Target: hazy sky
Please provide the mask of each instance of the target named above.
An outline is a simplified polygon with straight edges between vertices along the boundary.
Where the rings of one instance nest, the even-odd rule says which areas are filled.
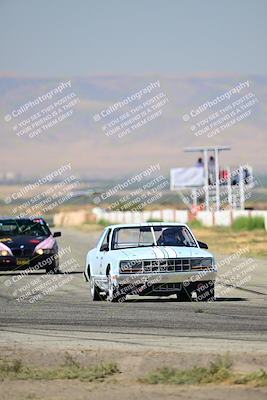
[[[163,73],[179,73],[186,74],[205,72],[266,73],[267,0],[261,0],[125,0],[19,0],[0,0],[0,51],[1,57],[0,72],[13,73],[30,76],[73,76],[104,73],[118,73],[137,74],[158,72]]]

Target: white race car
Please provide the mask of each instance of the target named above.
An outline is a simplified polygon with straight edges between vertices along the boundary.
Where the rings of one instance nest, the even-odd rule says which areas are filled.
[[[167,296],[175,294],[180,301],[190,301],[194,292],[198,301],[209,301],[214,299],[214,287],[217,270],[216,269],[213,255],[206,250],[208,247],[205,243],[197,241],[195,237],[187,225],[175,223],[145,223],[141,224],[128,224],[112,225],[105,228],[95,248],[87,253],[84,277],[90,284],[90,291],[92,300],[97,301],[107,298],[111,302],[123,301],[127,295],[140,295]]]

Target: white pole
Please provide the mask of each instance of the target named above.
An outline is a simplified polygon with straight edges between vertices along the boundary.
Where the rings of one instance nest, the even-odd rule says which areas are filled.
[[[209,209],[209,196],[208,179],[208,153],[206,149],[203,151],[204,155],[204,174],[205,184],[204,188],[205,192],[205,203],[206,211],[210,210]]]
[[[219,151],[216,147],[215,152],[215,168],[216,186],[216,210],[219,211],[220,209],[220,189],[219,172]]]
[[[227,167],[227,180],[228,196],[228,203],[231,209],[232,209],[233,205],[232,194],[231,177],[231,174],[230,167]]]
[[[245,201],[244,194],[244,179],[243,168],[244,167],[240,166],[239,171],[239,182],[240,198],[240,209],[243,210],[244,210],[244,205]]]
[[[196,189],[193,189],[192,192],[193,202],[193,206],[196,207],[197,205],[197,194]]]

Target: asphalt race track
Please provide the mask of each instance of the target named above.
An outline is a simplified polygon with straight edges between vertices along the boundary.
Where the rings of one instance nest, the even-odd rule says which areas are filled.
[[[214,303],[199,303],[195,301],[188,303],[177,302],[174,298],[158,298],[130,297],[125,303],[91,302],[88,291],[89,289],[82,276],[85,256],[88,249],[93,247],[100,232],[85,233],[67,228],[62,230],[63,236],[58,240],[62,249],[70,246],[71,253],[66,256],[75,260],[77,268],[69,273],[50,276],[39,272],[26,276],[10,285],[10,280],[20,276],[17,272],[0,272],[0,335],[3,341],[11,335],[31,335],[32,340],[47,336],[67,340],[75,338],[81,340],[89,340],[97,343],[108,342],[155,346],[158,342],[161,346],[171,347],[190,338],[197,340],[198,345],[208,341],[218,347],[227,345],[227,341],[238,348],[263,349],[266,341],[267,319],[267,264],[266,260],[251,260],[252,270],[249,280],[242,286],[235,288],[230,285],[225,285],[226,291],[224,295],[219,295]],[[36,279],[51,286],[48,280],[53,279],[53,285],[56,289],[32,303],[33,294],[29,295],[26,300],[20,302],[16,299],[36,285]],[[223,275],[230,266],[225,265],[219,271],[219,279],[223,284]],[[36,290],[33,295],[39,295]],[[241,263],[240,259],[234,263]]]

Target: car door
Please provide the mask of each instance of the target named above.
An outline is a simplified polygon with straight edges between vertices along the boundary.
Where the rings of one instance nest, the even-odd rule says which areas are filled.
[[[107,229],[104,229],[98,241],[95,249],[91,250],[88,254],[89,254],[89,258],[87,261],[87,265],[89,265],[90,263],[91,268],[91,272],[94,277],[95,275],[95,277],[100,275],[100,268],[101,254],[100,249],[101,247],[107,232]]]

